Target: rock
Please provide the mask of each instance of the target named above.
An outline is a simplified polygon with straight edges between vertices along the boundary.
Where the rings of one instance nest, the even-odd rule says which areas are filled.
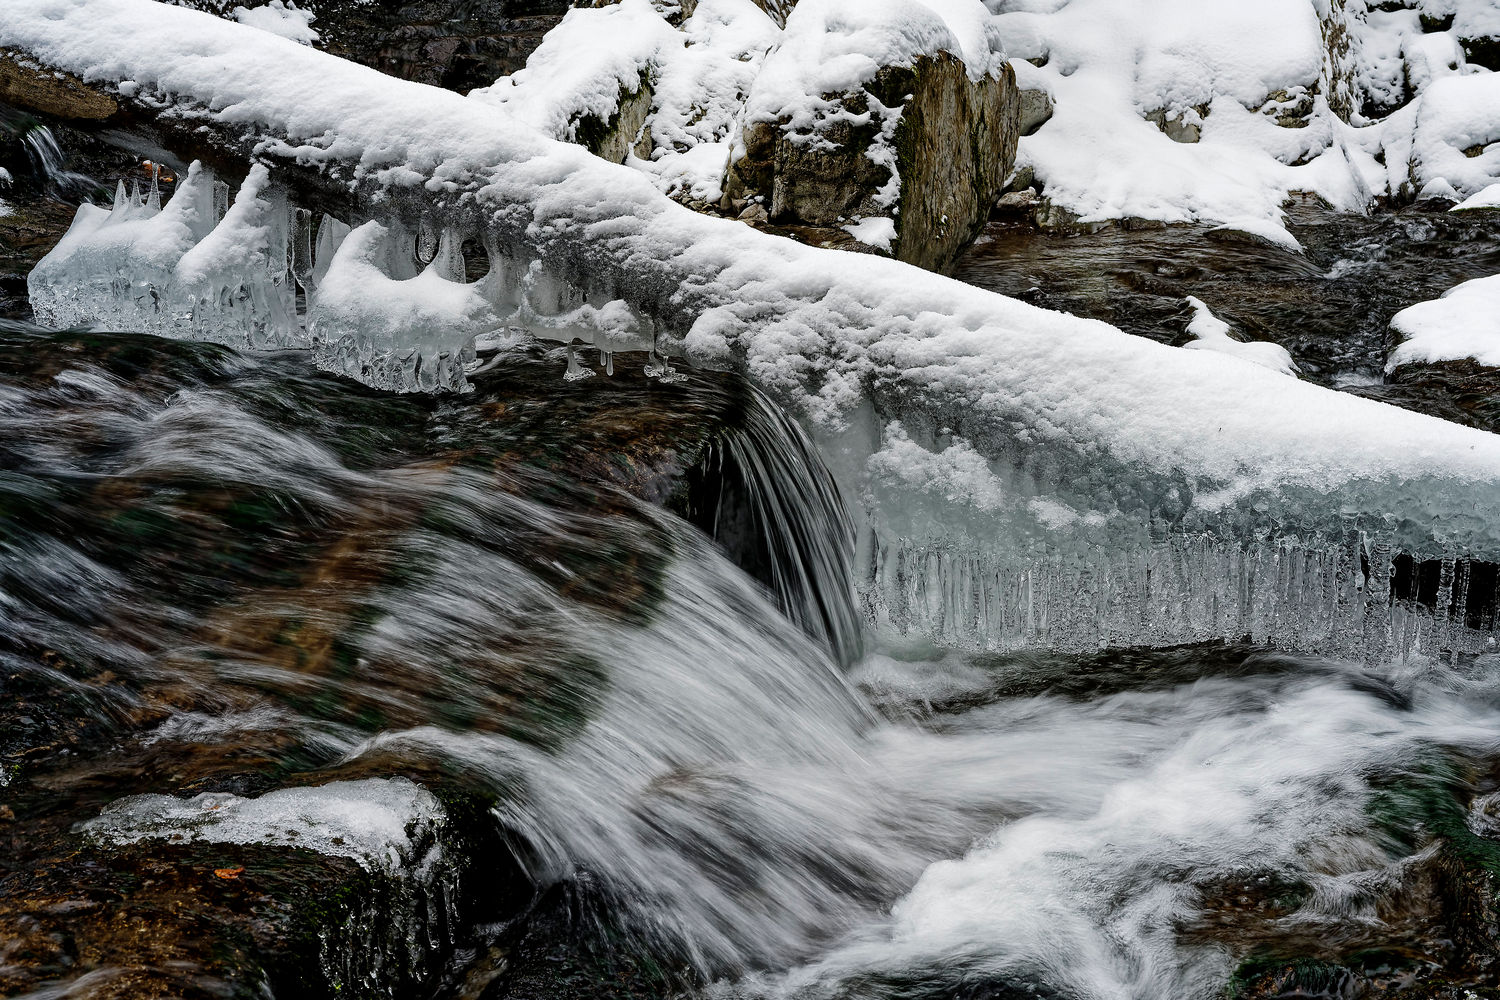
[[[996,204],[997,211],[1013,212],[1026,211],[1037,205],[1040,201],[1040,197],[1034,188],[1028,187],[1019,191],[1010,191],[1000,197]]]
[[[489,0],[485,2],[453,4],[444,0],[372,0],[366,3],[318,3],[313,28],[321,34],[317,47],[397,77],[463,92],[487,85],[521,68],[548,30],[555,26],[573,3],[568,0]],[[234,6],[218,0],[178,0],[179,4],[230,17]],[[244,6],[263,7],[265,0],[249,0]]]
[[[935,271],[948,271],[981,231],[1013,162],[1019,134],[1020,98],[1008,64],[1001,75],[971,82],[961,60],[945,52],[918,58],[912,67],[882,67],[861,91],[824,96],[856,116],[868,116],[867,124],[853,124],[847,119],[830,122],[818,133],[826,142],[810,143],[787,122],[749,122],[743,133],[744,154],[730,166],[725,187],[731,198],[759,195],[767,199],[770,221],[783,226],[838,227],[847,218],[894,217],[896,224],[893,257]],[[879,192],[891,181],[891,170],[868,155],[881,138],[878,116],[870,115],[872,98],[885,108],[900,109],[892,141],[901,185],[896,205],[882,204]]]
[[[585,115],[573,121],[573,135],[575,140],[600,157],[615,163],[623,163],[631,152],[641,159],[649,158],[652,148],[652,142],[648,119],[651,111],[654,93],[649,72],[642,71],[636,88],[632,90],[622,87],[613,112],[606,120],[594,115]]]
[[[1494,71],[1500,71],[1500,36],[1459,38],[1467,62]]]
[[[736,216],[740,221],[744,221],[753,225],[761,225],[769,222],[769,214],[764,206],[758,203],[750,203]]]
[[[1054,115],[1054,107],[1051,95],[1044,90],[1036,89],[1024,89],[1019,91],[1018,97],[1020,108],[1018,125],[1021,136],[1029,136],[1033,134]]]
[[[1208,112],[1208,107],[1204,105],[1198,107],[1179,111],[1169,111],[1161,108],[1145,115],[1146,119],[1154,124],[1166,135],[1175,142],[1187,144],[1196,143],[1200,140],[1202,123]]]

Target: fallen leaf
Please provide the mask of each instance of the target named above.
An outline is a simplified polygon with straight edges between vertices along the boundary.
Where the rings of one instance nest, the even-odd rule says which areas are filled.
[[[246,871],[242,865],[229,868],[214,869],[214,874],[217,878],[225,880],[233,880],[237,879]]]

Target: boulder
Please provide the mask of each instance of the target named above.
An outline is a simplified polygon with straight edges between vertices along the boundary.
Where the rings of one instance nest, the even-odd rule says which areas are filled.
[[[820,96],[840,109],[832,120],[805,127],[788,117],[750,122],[745,126],[738,156],[730,165],[725,188],[729,199],[757,199],[766,205],[772,224],[838,228],[848,222],[880,215],[893,218],[896,233],[888,251],[898,259],[935,271],[948,272],[982,229],[1012,167],[1021,130],[1021,98],[1011,66],[973,81],[963,60],[947,51],[918,57],[910,66],[883,66],[858,90]]]

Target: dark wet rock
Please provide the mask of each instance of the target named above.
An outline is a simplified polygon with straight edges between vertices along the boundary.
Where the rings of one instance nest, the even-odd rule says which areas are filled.
[[[1430,412],[1465,424],[1500,433],[1500,369],[1485,366],[1470,358],[1437,362],[1412,363],[1399,366],[1389,374],[1388,381],[1410,397],[1429,400]]]
[[[1091,232],[1059,209],[1056,232],[1040,232],[1028,215],[1050,210],[1044,196],[1020,213],[1000,215],[954,272],[959,279],[1046,307],[1104,320],[1129,332],[1176,346],[1185,343],[1183,297],[1194,295],[1248,339],[1278,342],[1290,352],[1304,379],[1486,429],[1494,427],[1494,407],[1481,379],[1459,381],[1446,374],[1425,382],[1398,374],[1389,382],[1384,376],[1390,317],[1412,304],[1437,297],[1461,281],[1492,275],[1500,266],[1500,213],[1446,213],[1407,208],[1361,216],[1334,213],[1311,202],[1291,204],[1288,225],[1306,253],[1208,241],[1207,226],[1189,225],[1150,230],[1113,225]]]
[[[743,156],[729,168],[726,199],[758,199],[768,206],[770,222],[787,227],[838,228],[848,219],[895,215],[894,257],[932,270],[947,271],[980,233],[1011,169],[1020,132],[1021,99],[1009,66],[1002,75],[972,82],[961,60],[947,52],[919,58],[913,67],[883,67],[862,91],[824,96],[859,117],[869,112],[872,98],[887,108],[901,109],[893,140],[901,186],[898,205],[884,205],[877,199],[892,173],[867,154],[880,137],[879,115],[860,125],[841,120],[825,127],[826,144],[799,143],[787,130],[787,123],[755,122],[745,127]]]
[[[1228,985],[1227,996],[1241,998],[1317,997],[1370,1000],[1418,997],[1433,1000],[1494,1000],[1500,964],[1500,842],[1474,830],[1468,814],[1500,785],[1496,763],[1432,755],[1410,763],[1407,773],[1380,781],[1367,809],[1371,818],[1390,838],[1394,852],[1411,859],[1370,885],[1373,921],[1345,921],[1298,912],[1309,896],[1307,888],[1268,877],[1224,884],[1205,893],[1201,918],[1185,933],[1221,941],[1245,956]]]
[[[456,3],[443,0],[374,0],[364,3],[317,4],[314,28],[320,35],[317,47],[397,77],[466,93],[520,69],[545,35],[574,4],[567,0],[462,0]],[[229,16],[235,5],[225,5],[213,0],[175,0],[180,5]],[[243,7],[264,6],[264,0],[249,0]]]
[[[1500,36],[1485,36],[1460,38],[1466,61],[1471,64],[1484,67],[1493,71],[1500,71]]]

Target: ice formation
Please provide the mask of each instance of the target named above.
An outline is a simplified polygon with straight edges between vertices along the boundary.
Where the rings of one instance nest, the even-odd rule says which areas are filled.
[[[250,799],[227,793],[203,793],[188,799],[156,794],[139,795],[115,801],[82,830],[110,843],[127,844],[149,839],[234,844],[266,844],[297,847],[354,860],[366,868],[397,872],[416,861],[429,846],[422,843],[446,820],[443,808],[432,794],[404,777],[337,782],[319,787],[278,789]]]
[[[232,202],[212,172],[195,163],[164,209],[154,185],[149,200],[119,184],[112,209],[83,204],[64,239],[34,268],[28,283],[38,320],[56,327],[98,326],[221,343],[241,349],[310,348],[316,364],[386,390],[465,390],[476,337],[515,327],[548,340],[597,348],[610,372],[614,351],[651,351],[652,372],[670,379],[672,367],[657,355],[654,322],[622,300],[588,292],[545,269],[540,261],[511,258],[480,233],[468,234],[484,247],[490,269],[480,281],[468,284],[462,249],[464,231],[426,224],[415,233],[395,217],[354,228],[328,215],[315,224],[310,212],[293,207],[264,164],[254,164]]]

